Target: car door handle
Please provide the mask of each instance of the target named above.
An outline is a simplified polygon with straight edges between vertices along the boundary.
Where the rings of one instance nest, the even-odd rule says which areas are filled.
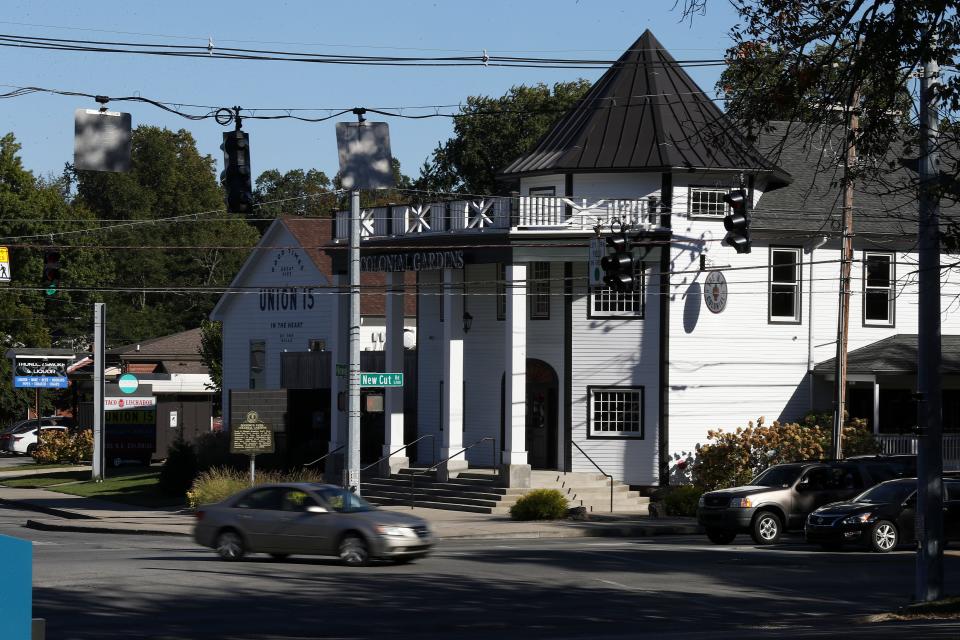
[[[238,517],[240,519],[251,519],[252,517],[251,515],[247,514],[239,514]]]

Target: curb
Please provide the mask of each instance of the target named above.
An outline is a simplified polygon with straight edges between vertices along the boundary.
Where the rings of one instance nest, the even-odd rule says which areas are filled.
[[[93,525],[87,526],[76,524],[57,524],[29,519],[24,526],[31,529],[49,531],[112,534],[138,535],[184,536],[189,537],[191,533],[131,527],[106,527]]]
[[[90,516],[74,512],[36,504],[20,500],[15,500],[0,498],[0,505],[18,509],[33,511],[62,518],[75,520],[79,519],[86,520],[97,520],[95,516]]]

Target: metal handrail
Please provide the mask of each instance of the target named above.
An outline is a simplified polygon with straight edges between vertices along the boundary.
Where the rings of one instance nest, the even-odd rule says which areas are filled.
[[[438,462],[432,466],[418,473],[411,473],[410,490],[411,508],[415,508],[415,477],[425,475],[436,470],[441,466],[445,464],[455,457],[486,441],[490,441],[492,445],[493,458],[492,459],[495,470],[497,467],[497,455],[496,438],[492,437],[483,437],[444,459]],[[496,474],[499,475],[499,469]]]
[[[380,458],[376,461],[360,469],[361,473],[377,465],[397,453],[414,445],[420,441],[427,438],[431,438],[432,440],[434,452],[433,453],[432,460],[436,460],[437,456],[435,434],[426,434],[419,437],[413,441]]]
[[[590,461],[599,472],[610,480],[610,512],[613,513],[613,504],[614,482],[613,476],[605,472],[575,441],[571,440],[571,444],[576,447],[587,460]]]
[[[311,462],[307,463],[301,466],[306,467],[311,466],[325,459],[331,455],[345,448],[346,444],[339,446],[326,454],[315,460]]]

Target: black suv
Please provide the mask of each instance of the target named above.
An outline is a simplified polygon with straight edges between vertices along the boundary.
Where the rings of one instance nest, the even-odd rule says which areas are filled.
[[[807,515],[822,505],[849,499],[880,482],[901,476],[904,472],[903,466],[878,456],[869,459],[832,462],[801,462],[775,465],[760,473],[749,485],[704,493],[700,500],[697,513],[699,524],[705,528],[708,538],[716,544],[728,544],[740,533],[749,533],[757,544],[772,544],[778,541],[783,531],[803,529]]]

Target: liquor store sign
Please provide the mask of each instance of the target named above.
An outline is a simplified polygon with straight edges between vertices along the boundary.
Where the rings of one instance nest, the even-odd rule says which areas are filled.
[[[274,443],[273,432],[269,424],[263,422],[256,411],[248,411],[244,421],[238,425],[234,425],[231,431],[231,453],[251,455],[274,452]]]
[[[15,360],[14,375],[14,388],[67,388],[68,384],[67,373],[67,359],[51,359],[44,357],[22,357],[18,356]]]

